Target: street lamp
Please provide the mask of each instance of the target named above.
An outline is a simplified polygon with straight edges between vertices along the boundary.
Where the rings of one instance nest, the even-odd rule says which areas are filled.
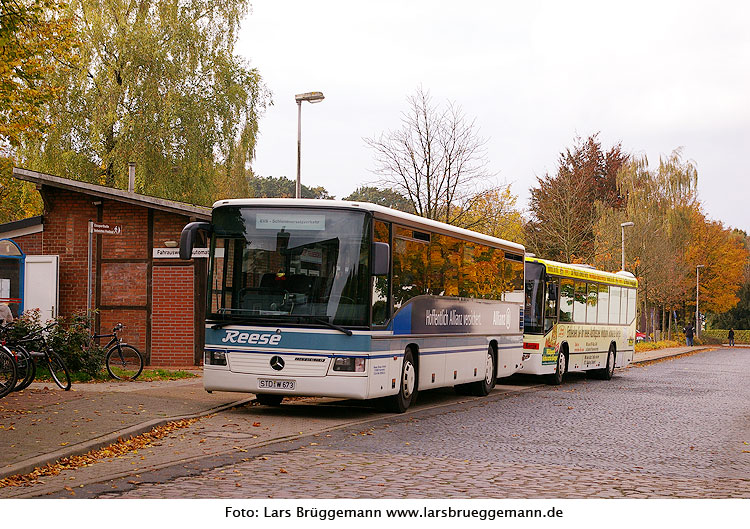
[[[696,327],[695,331],[696,337],[699,337],[700,322],[699,319],[699,269],[705,267],[705,265],[697,265],[696,268]]]
[[[633,222],[628,221],[628,222],[621,223],[622,239],[622,268],[621,268],[624,272],[625,268],[625,227],[630,227],[635,226]]]
[[[323,100],[324,96],[322,92],[309,92],[295,95],[295,99],[298,105],[298,130],[297,153],[297,167],[296,190],[296,198],[301,198],[301,114],[302,102],[305,101],[312,103],[317,103]]]

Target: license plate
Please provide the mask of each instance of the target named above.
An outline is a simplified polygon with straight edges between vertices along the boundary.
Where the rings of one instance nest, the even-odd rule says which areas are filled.
[[[272,389],[293,391],[296,387],[296,380],[281,380],[263,379],[259,379],[258,384],[259,389]]]

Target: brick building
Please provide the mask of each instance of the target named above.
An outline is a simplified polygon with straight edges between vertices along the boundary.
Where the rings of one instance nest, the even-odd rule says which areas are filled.
[[[72,180],[14,167],[13,173],[16,178],[36,184],[44,203],[43,216],[0,226],[0,238],[12,238],[27,255],[58,255],[59,314],[66,315],[87,310],[88,268],[88,221],[119,228],[119,234],[97,234],[92,236],[92,263],[91,306],[98,310],[97,331],[109,331],[117,321],[126,325],[123,337],[146,353],[147,363],[154,366],[177,367],[201,364],[202,354],[206,267],[206,259],[180,260],[175,255],[182,228],[190,221],[211,219],[209,209]]]

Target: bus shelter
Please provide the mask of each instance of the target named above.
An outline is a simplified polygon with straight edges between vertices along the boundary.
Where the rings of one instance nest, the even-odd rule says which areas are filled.
[[[0,303],[4,303],[9,306],[14,317],[21,315],[23,311],[24,285],[24,275],[26,255],[12,239],[0,239]]]

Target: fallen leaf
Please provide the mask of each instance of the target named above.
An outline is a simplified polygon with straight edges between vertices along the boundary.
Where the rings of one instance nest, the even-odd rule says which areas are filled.
[[[280,468],[279,472],[283,474],[287,474],[288,472],[284,468]]]

